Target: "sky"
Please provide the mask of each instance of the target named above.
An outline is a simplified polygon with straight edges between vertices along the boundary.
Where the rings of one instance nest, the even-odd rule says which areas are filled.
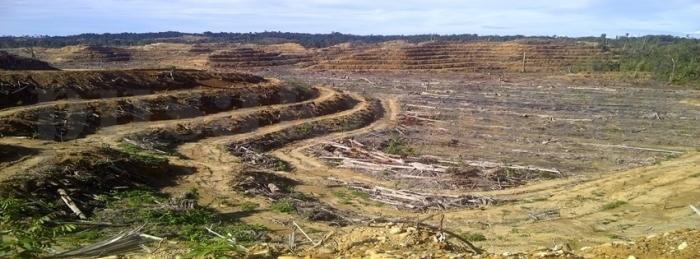
[[[554,35],[575,37],[584,36],[599,36],[604,33],[609,37],[628,33],[632,36],[655,34],[700,37],[700,0],[540,0],[536,1],[520,0],[394,0],[256,0],[14,0],[0,0],[0,35],[40,35],[61,36],[85,33],[102,33],[178,31],[191,33],[212,32],[255,32],[272,31],[314,33],[326,33],[337,32],[360,35],[456,34],[550,36]]]

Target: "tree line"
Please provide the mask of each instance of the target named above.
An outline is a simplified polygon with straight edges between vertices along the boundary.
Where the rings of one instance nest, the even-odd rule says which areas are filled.
[[[11,48],[34,47],[58,48],[77,44],[111,46],[140,46],[158,42],[185,43],[253,43],[259,44],[293,42],[308,48],[323,48],[347,42],[353,42],[376,43],[397,40],[403,40],[414,43],[433,40],[442,41],[473,41],[478,40],[505,41],[526,38],[540,38],[551,39],[551,36],[535,37],[527,37],[523,35],[504,36],[492,35],[486,36],[474,34],[461,34],[443,35],[431,34],[409,35],[362,35],[344,34],[337,32],[326,34],[295,33],[287,32],[258,32],[240,33],[224,32],[214,33],[209,31],[202,33],[185,33],[172,31],[152,33],[120,33],[114,34],[110,33],[100,34],[89,33],[67,36],[50,36],[46,35],[26,36],[0,36],[0,48]],[[182,36],[195,36],[186,39]]]
[[[633,77],[637,77],[642,73],[649,73],[653,79],[670,83],[683,84],[700,82],[700,40],[688,37],[678,37],[663,35],[651,35],[640,37],[619,36],[614,39],[606,39],[604,34],[597,41],[603,55],[594,56],[576,65],[578,70],[597,72],[625,72]]]

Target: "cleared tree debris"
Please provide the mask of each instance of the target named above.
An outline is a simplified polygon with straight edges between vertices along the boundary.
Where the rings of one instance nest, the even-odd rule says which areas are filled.
[[[372,200],[378,202],[394,206],[398,209],[424,210],[431,209],[437,209],[478,208],[484,206],[497,204],[499,201],[496,199],[477,194],[451,195],[432,193],[424,193],[407,190],[399,190],[378,186],[369,186],[365,184],[353,182],[346,182],[335,179],[329,179],[335,182],[332,186],[346,186],[356,190],[361,191],[370,195]]]
[[[105,257],[107,256],[123,254],[143,249],[150,252],[150,249],[143,245],[144,240],[140,231],[144,227],[142,226],[130,231],[120,233],[112,237],[99,242],[95,243],[76,249],[49,256],[48,258],[84,258]]]
[[[501,189],[518,186],[530,181],[555,178],[565,176],[562,172],[556,169],[514,165],[485,161],[450,161],[434,156],[424,155],[420,156],[410,155],[414,151],[407,145],[408,140],[403,140],[397,136],[391,137],[389,131],[385,131],[352,139],[343,139],[336,142],[328,142],[316,147],[312,147],[309,151],[327,161],[331,165],[341,168],[347,168],[368,174],[381,179],[405,182],[419,187],[436,188],[486,190]],[[458,145],[460,141],[452,139],[449,144]],[[394,153],[389,154],[380,150]],[[402,128],[407,131],[411,129]],[[403,130],[395,129],[399,132]]]

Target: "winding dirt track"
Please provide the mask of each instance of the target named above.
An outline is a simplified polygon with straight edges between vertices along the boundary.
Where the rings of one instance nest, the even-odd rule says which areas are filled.
[[[247,133],[208,138],[194,142],[185,143],[178,148],[178,153],[188,156],[191,160],[189,161],[182,161],[184,165],[201,168],[204,167],[204,174],[194,175],[187,178],[192,179],[201,185],[210,187],[217,192],[228,189],[227,183],[231,178],[231,172],[235,167],[239,166],[240,159],[231,155],[224,147],[227,143],[241,141],[266,134],[301,125],[305,123],[312,122],[349,115],[366,108],[367,104],[367,100],[364,96],[353,93],[348,94],[361,102],[351,109],[328,115],[305,119],[288,121],[262,127]],[[312,101],[319,102],[331,98],[336,91],[321,87],[318,88],[324,93],[318,98]],[[329,136],[320,137],[301,142],[319,143]],[[381,119],[380,121],[365,128],[356,131],[360,132],[364,132],[368,131],[385,119]],[[295,167],[298,165],[293,161],[287,161]],[[294,146],[299,145],[295,143]]]

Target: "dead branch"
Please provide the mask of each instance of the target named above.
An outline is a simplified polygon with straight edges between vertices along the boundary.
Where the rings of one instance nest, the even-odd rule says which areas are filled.
[[[306,238],[315,246],[317,245],[317,243],[305,233],[305,232],[296,222],[292,221],[293,225],[297,227]]]
[[[327,241],[330,237],[334,235],[334,234],[338,231],[335,229],[330,232],[320,241],[313,246],[307,249],[307,251],[309,251],[321,245]]]

